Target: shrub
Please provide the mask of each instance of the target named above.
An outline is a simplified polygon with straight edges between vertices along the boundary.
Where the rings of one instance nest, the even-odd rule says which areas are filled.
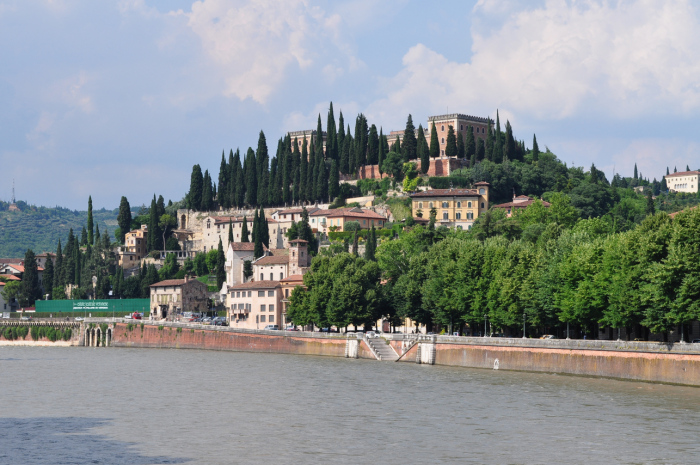
[[[158,325],[158,330],[161,331],[164,329],[164,326],[160,325],[159,327]]]
[[[70,328],[68,328],[64,331],[63,338],[65,341],[69,341],[71,339],[72,333],[72,329]]]
[[[40,339],[40,327],[34,326],[31,329],[31,336],[32,340],[36,341]]]
[[[182,331],[182,328],[180,327],[178,327],[176,332],[179,333],[183,332]]]
[[[9,327],[8,326],[5,330],[3,335],[6,340],[13,340],[13,328]]]

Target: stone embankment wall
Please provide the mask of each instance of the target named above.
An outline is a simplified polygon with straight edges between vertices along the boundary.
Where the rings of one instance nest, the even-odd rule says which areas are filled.
[[[56,319],[40,319],[28,320],[9,319],[5,320],[0,320],[0,346],[75,346],[80,345],[81,335],[81,327],[80,323],[70,320]],[[60,333],[54,335],[54,341],[50,340],[45,334],[35,340],[31,334],[32,328],[36,329],[41,327],[45,329],[52,328]],[[27,334],[23,337],[16,336],[7,338],[6,330],[11,329],[26,328]],[[69,328],[70,330],[70,337],[64,335]]]
[[[408,349],[401,358],[402,362],[424,363],[429,360],[438,365],[494,369],[546,372],[605,377],[700,386],[700,344],[668,344],[648,342],[560,340],[545,341],[522,339],[492,338],[430,338],[424,337],[412,346],[401,345],[403,341],[391,341],[399,355],[403,347]]]
[[[164,348],[180,348],[273,353],[345,357],[347,341],[345,337],[320,334],[273,331],[250,331],[234,330],[224,327],[194,328],[190,325],[173,323],[160,325],[135,323],[131,325],[124,323],[117,323],[113,332],[112,347]],[[374,358],[363,340],[357,351],[357,358]]]

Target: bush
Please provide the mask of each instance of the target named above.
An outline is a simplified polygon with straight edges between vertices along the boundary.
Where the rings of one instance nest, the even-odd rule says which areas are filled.
[[[72,333],[72,329],[70,328],[68,328],[64,331],[63,338],[65,341],[69,341],[71,339]]]
[[[36,341],[40,339],[40,327],[34,326],[31,329],[31,336],[32,340]]]
[[[346,231],[342,232],[329,232],[328,234],[329,240],[334,241],[340,240],[341,241],[347,238],[350,239],[354,238],[354,232],[350,231]],[[390,229],[381,229],[376,231],[377,237],[392,237],[394,232]],[[370,232],[370,230],[363,229],[358,232],[358,239],[366,240],[367,237]]]

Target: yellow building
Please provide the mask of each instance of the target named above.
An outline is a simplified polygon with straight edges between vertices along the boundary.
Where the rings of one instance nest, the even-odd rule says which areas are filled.
[[[142,225],[140,229],[132,230],[125,234],[124,242],[124,246],[117,249],[118,265],[124,268],[130,268],[139,265],[140,260],[146,256],[148,230],[147,225]]]
[[[673,192],[696,193],[698,192],[698,187],[700,183],[700,171],[694,170],[696,171],[690,171],[673,173],[665,176],[668,189]]]
[[[459,229],[471,229],[475,220],[489,208],[489,192],[490,184],[486,182],[477,182],[474,189],[435,189],[416,193],[411,195],[413,216],[428,219],[431,209],[435,208],[437,214],[436,219],[436,225],[452,227]]]

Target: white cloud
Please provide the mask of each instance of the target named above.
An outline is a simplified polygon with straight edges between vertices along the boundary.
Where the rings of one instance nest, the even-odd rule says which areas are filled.
[[[632,118],[642,113],[691,114],[700,110],[700,41],[698,16],[693,4],[680,0],[660,4],[649,0],[613,3],[593,1],[573,2],[550,0],[543,7],[513,13],[496,29],[489,34],[473,32],[472,62],[456,63],[421,44],[414,45],[403,58],[403,69],[386,83],[387,97],[372,106],[379,113],[400,110],[405,113],[408,108],[434,112],[447,106],[484,111],[499,107],[529,114],[544,119],[561,119],[594,109],[622,118]],[[502,12],[502,2],[479,2],[476,13]]]
[[[250,0],[231,7],[231,2],[220,0],[206,0],[193,3],[191,13],[177,13],[188,15],[189,27],[200,38],[204,51],[225,75],[226,86],[224,95],[237,97],[242,100],[249,98],[264,104],[282,82],[289,67],[296,66],[303,71],[320,59],[318,50],[326,48],[326,42],[330,41],[346,58],[349,66],[356,66],[356,60],[352,57],[350,48],[344,46],[339,34],[339,19],[334,15],[328,15],[321,8],[310,6],[306,0],[292,0],[281,2],[270,0]],[[338,74],[337,64],[334,74]]]

